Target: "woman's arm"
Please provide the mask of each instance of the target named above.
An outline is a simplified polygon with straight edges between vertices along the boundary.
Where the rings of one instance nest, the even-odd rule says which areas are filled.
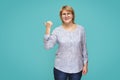
[[[51,35],[49,34],[45,34],[44,37],[44,45],[46,49],[50,49],[51,48],[56,44],[57,40],[56,31],[54,30]]]
[[[44,45],[46,49],[49,49],[53,47],[56,43],[57,39],[56,35],[56,31],[55,30],[51,33],[53,34],[50,34],[51,26],[52,26],[52,22],[48,21],[50,22],[45,23],[46,29],[46,31],[44,37]]]
[[[88,56],[86,43],[86,36],[84,28],[83,27],[82,40],[82,46],[83,58],[84,63],[83,61],[84,64],[83,69],[83,74],[86,74],[88,70]]]

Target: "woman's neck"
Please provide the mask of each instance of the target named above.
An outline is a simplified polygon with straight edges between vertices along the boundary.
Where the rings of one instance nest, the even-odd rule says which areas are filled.
[[[62,24],[64,28],[69,28],[73,27],[74,23],[67,23],[69,24],[64,23]]]
[[[72,23],[68,23],[70,24],[63,24],[63,28],[66,30],[70,31],[74,31],[76,28],[77,27],[76,24]]]

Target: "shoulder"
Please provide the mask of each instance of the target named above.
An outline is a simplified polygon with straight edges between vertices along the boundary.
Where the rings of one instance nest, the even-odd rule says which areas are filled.
[[[84,27],[82,25],[76,24],[77,25],[79,29],[84,31]]]
[[[61,32],[62,28],[62,26],[57,26],[59,27],[55,27],[55,29],[53,31],[57,32]]]
[[[61,26],[57,26],[59,27],[55,27],[54,31],[55,29],[56,31],[61,29]]]
[[[59,33],[61,30],[61,26],[57,26],[59,27],[55,27],[53,30],[53,33]]]
[[[81,25],[77,25],[79,30],[82,34],[83,34],[87,33],[85,32],[85,28]]]

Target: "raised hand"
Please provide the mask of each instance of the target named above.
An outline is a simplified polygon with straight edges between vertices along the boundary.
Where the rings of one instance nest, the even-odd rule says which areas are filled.
[[[50,34],[51,26],[53,25],[52,21],[47,21],[46,23],[45,21],[46,30],[46,34]]]
[[[46,29],[47,28],[51,28],[52,24],[53,25],[52,21],[49,21],[45,22]]]

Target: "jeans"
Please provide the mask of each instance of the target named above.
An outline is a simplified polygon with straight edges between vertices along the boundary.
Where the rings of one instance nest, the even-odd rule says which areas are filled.
[[[81,70],[79,73],[66,73],[59,70],[55,68],[54,69],[54,80],[81,80],[82,72]]]

